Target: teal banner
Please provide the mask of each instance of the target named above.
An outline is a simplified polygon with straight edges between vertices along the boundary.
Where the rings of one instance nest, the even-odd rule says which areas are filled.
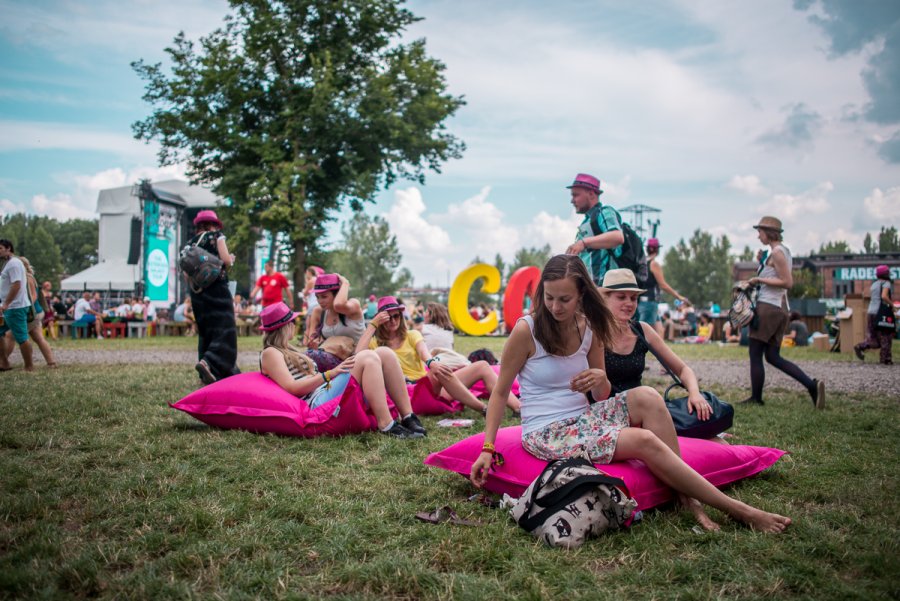
[[[147,255],[145,259],[145,294],[150,297],[151,301],[160,301],[169,302],[169,275],[170,271],[169,240],[164,238],[148,237],[146,241],[146,247]]]

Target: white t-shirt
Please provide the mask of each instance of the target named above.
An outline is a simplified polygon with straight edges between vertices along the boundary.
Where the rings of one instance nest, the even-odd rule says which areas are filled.
[[[73,315],[75,321],[81,320],[81,319],[91,308],[90,301],[86,300],[83,298],[79,298],[76,302]]]
[[[144,310],[144,305],[139,302],[135,303],[131,306],[132,313],[137,317],[142,317]]]
[[[24,308],[30,305],[28,298],[26,274],[23,263],[16,257],[10,257],[0,276],[0,303],[5,303],[13,283],[18,282],[20,283],[19,291],[8,307],[9,309]]]
[[[421,333],[428,349],[430,351],[436,348],[440,348],[453,350],[454,335],[452,330],[446,330],[432,323],[425,323],[422,327]]]
[[[156,306],[152,303],[148,303],[146,306],[145,315],[145,321],[152,321],[156,320],[157,314]]]
[[[130,305],[123,304],[119,306],[115,309],[115,315],[119,317],[127,317],[131,309]]]

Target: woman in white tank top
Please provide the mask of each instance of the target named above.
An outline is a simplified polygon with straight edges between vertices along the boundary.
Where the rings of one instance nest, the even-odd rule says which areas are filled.
[[[762,395],[765,379],[764,357],[769,364],[795,379],[805,387],[816,409],[824,409],[825,399],[824,383],[809,377],[800,367],[780,356],[782,340],[789,321],[787,292],[793,286],[791,253],[782,242],[782,222],[775,217],[765,216],[754,228],[758,230],[759,241],[769,246],[769,251],[761,263],[758,277],[750,278],[749,283],[759,285],[755,318],[749,329],[749,345],[751,388],[751,396],[740,403],[763,405]]]
[[[504,348],[499,379],[489,401],[483,450],[471,469],[470,479],[477,487],[484,484],[493,459],[495,441],[512,381],[518,375],[522,393],[523,447],[540,458],[548,460],[588,452],[594,461],[602,463],[638,459],[644,462],[654,475],[677,491],[681,500],[692,512],[703,527],[714,530],[719,528],[704,512],[701,502],[718,508],[755,529],[775,533],[783,531],[791,522],[789,518],[757,509],[727,496],[682,461],[672,420],[660,396],[654,389],[643,386],[609,397],[611,387],[604,370],[604,344],[610,344],[615,322],[578,255],[559,255],[552,258],[545,267],[535,294],[532,315],[517,322]],[[589,406],[587,394],[597,401]]]

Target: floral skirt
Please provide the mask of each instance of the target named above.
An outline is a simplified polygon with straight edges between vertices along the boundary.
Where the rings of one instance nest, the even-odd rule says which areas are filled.
[[[594,403],[580,416],[569,418],[552,423],[542,429],[523,434],[522,443],[526,451],[538,458],[547,461],[566,458],[587,452],[594,462],[608,465],[612,460],[620,430],[630,426],[626,397],[627,390],[605,400]]]

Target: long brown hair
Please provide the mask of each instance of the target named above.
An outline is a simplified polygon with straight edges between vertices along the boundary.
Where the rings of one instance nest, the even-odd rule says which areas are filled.
[[[448,309],[442,304],[434,302],[429,302],[426,306],[426,310],[430,315],[430,322],[442,329],[451,331],[453,330],[453,326],[449,316]]]
[[[592,281],[583,262],[577,255],[558,255],[551,258],[544,268],[533,298],[534,337],[550,355],[564,355],[563,338],[560,324],[548,311],[544,302],[544,282],[569,278],[573,279],[581,299],[579,311],[584,315],[593,334],[604,347],[611,345],[618,328],[612,315],[597,288]]]
[[[375,336],[378,346],[390,346],[388,344],[392,337],[391,333],[387,329],[388,322],[377,327],[375,332]],[[400,340],[405,340],[407,335],[407,328],[406,321],[403,315],[402,311],[390,311],[389,314],[398,313],[401,318],[399,327],[394,335]]]

